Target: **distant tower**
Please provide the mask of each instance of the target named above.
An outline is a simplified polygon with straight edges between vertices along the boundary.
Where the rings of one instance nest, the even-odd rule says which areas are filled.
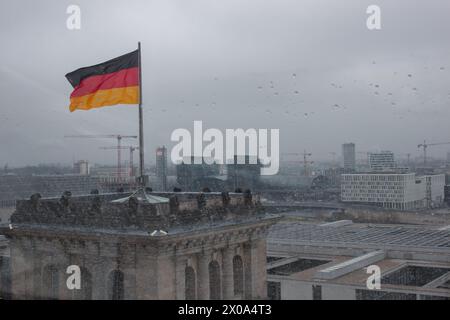
[[[355,151],[355,144],[353,143],[346,143],[342,145],[342,149],[343,163],[344,169],[354,171],[355,169],[356,158]]]
[[[73,166],[74,172],[76,174],[82,175],[84,176],[89,175],[90,171],[90,169],[89,162],[86,160],[80,160],[76,162],[75,162]]]
[[[167,191],[167,148],[164,146],[156,148],[156,174],[158,183],[158,187],[163,191]]]

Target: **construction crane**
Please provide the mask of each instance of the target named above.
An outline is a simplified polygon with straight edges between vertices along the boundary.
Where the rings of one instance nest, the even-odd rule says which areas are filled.
[[[115,146],[112,146],[108,147],[100,147],[100,149],[107,150],[117,150],[119,149],[124,150],[128,150],[130,151],[129,158],[129,176],[132,177],[133,175],[133,163],[134,163],[133,159],[133,155],[134,151],[139,149],[139,147],[135,146],[119,146],[121,147]]]
[[[283,153],[283,155],[290,155],[299,156],[303,156],[304,174],[304,176],[308,176],[308,169],[307,171],[308,164],[312,164],[315,162],[313,161],[309,161],[308,158],[312,156],[312,153],[308,153],[305,149],[303,153]]]
[[[407,158],[407,166],[409,169],[410,165],[411,153],[401,153],[400,155],[406,156]]]
[[[423,143],[418,145],[418,149],[423,148],[423,152],[424,166],[426,166],[427,160],[427,148],[430,146],[445,145],[450,144],[450,142],[435,143],[431,143],[427,144],[425,139]]]
[[[330,152],[328,153],[332,155],[332,160],[333,158],[332,162],[332,166],[335,167],[336,167],[336,154],[338,153],[334,152]]]
[[[117,177],[120,182],[121,179],[121,140],[124,139],[135,139],[139,138],[135,135],[125,135],[111,134],[109,135],[67,135],[63,137],[68,138],[110,138],[117,139]]]

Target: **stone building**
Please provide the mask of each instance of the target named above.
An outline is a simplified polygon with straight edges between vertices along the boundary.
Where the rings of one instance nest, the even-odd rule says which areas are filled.
[[[1,225],[0,232],[9,240],[10,258],[10,286],[13,299],[238,299],[262,299],[267,297],[266,276],[266,237],[269,226],[277,221],[279,217],[262,213],[252,194],[204,193],[184,193],[116,194],[84,196],[75,198],[66,193],[59,199],[42,199],[37,195],[33,195],[30,200],[19,201],[10,223]],[[67,267],[77,265],[81,271],[81,289],[67,289]]]

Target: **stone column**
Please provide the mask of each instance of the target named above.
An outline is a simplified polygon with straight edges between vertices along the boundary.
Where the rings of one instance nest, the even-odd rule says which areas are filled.
[[[185,271],[187,263],[186,259],[181,257],[177,257],[176,260],[175,274],[176,284],[176,299],[179,300],[185,300],[185,289],[186,291],[185,284]]]
[[[245,243],[243,247],[243,253],[244,275],[244,298],[247,299],[252,299],[253,295],[253,283],[252,270],[252,266],[254,263],[254,255],[252,249],[252,244],[249,240],[249,242]]]
[[[209,270],[210,256],[211,256],[210,252],[203,252],[198,255],[198,259],[197,282],[197,296],[199,300],[208,300],[210,295],[209,278]]]
[[[157,265],[155,255],[156,257],[155,251],[153,251],[149,248],[140,247],[136,256],[136,299],[143,300],[153,300],[157,299],[157,291],[158,287],[157,274]]]
[[[233,269],[233,265],[234,249],[228,247],[223,250],[222,255],[222,272],[223,276],[222,285],[223,291],[222,295],[225,300],[234,299],[234,288]]]
[[[244,245],[244,271],[245,285],[244,289],[245,299],[264,299],[267,295],[266,281],[267,277],[266,272],[266,244],[265,239],[254,239]]]
[[[167,254],[159,254],[157,262],[157,267],[158,295],[158,299],[171,300],[176,300],[176,281],[175,277],[176,271],[176,261],[175,257],[171,254]]]
[[[109,269],[106,267],[109,267],[108,263],[104,261],[108,258],[98,255],[100,256],[92,257],[91,266],[90,270],[92,279],[92,300],[108,300],[108,293],[107,280],[108,274]]]
[[[11,281],[12,299],[26,299],[27,297],[26,282],[27,284],[26,274],[28,271],[28,264],[25,258],[25,254],[23,248],[18,244],[19,240],[13,239],[11,242],[11,277]]]

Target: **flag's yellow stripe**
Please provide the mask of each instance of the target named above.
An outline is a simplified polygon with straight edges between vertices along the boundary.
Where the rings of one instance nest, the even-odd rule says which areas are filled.
[[[78,109],[83,110],[89,110],[89,109],[115,105],[120,104],[139,104],[139,86],[129,86],[131,87],[116,88],[104,90],[99,90],[94,93],[78,97],[74,97],[70,99],[70,111],[72,112]]]

